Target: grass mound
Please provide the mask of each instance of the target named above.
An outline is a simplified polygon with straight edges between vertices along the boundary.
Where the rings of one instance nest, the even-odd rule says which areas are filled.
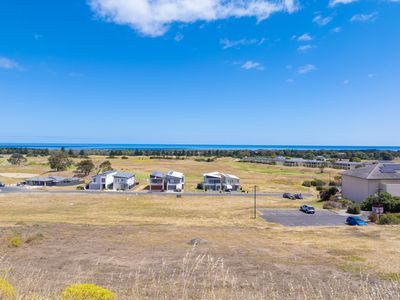
[[[117,300],[116,295],[112,292],[102,287],[98,286],[94,284],[75,284],[68,287],[63,291],[61,295],[63,300]]]
[[[8,281],[3,278],[0,277],[0,299],[5,300],[15,300],[16,298],[16,290],[13,285],[11,285]]]

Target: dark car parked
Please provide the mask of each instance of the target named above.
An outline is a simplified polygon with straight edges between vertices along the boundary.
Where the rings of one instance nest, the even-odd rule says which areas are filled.
[[[303,196],[300,192],[300,194],[296,194],[294,195],[295,199],[301,200],[305,198]]]
[[[283,196],[283,198],[290,199],[292,200],[296,199],[294,195],[289,193],[284,193]]]
[[[300,207],[300,211],[301,211],[308,214],[315,214],[315,208],[313,206],[309,205],[304,205]]]
[[[0,187],[5,187],[5,184],[1,182],[0,183]]]

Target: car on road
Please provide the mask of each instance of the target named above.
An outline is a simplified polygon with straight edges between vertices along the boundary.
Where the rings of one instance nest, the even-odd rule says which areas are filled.
[[[313,206],[309,205],[303,205],[300,207],[300,211],[301,211],[307,214],[315,214],[315,208]]]
[[[364,220],[357,216],[350,216],[346,219],[346,223],[349,225],[354,226],[366,226],[367,224]]]
[[[5,184],[1,182],[0,183],[0,187],[5,187]]]
[[[300,192],[299,194],[296,194],[294,195],[295,199],[301,200],[305,198],[303,196]]]
[[[290,199],[292,200],[296,199],[295,196],[289,193],[284,193],[283,196],[283,198]]]

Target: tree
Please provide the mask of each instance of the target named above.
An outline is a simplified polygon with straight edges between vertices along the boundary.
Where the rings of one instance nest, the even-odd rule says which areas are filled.
[[[325,189],[320,191],[320,197],[321,201],[326,201],[330,200],[331,197],[336,195],[339,191],[336,187],[330,187],[329,189]]]
[[[58,152],[53,152],[48,159],[50,166],[50,168],[57,171],[61,171],[65,170],[71,165],[71,161],[70,161],[68,156],[66,152],[64,151],[56,151]]]
[[[80,161],[77,165],[77,170],[82,173],[86,176],[90,174],[90,173],[94,168],[95,167],[93,161],[89,159],[88,159]]]
[[[103,162],[99,165],[99,171],[102,172],[113,170],[110,160],[109,162],[108,160]]]
[[[371,210],[373,205],[383,205],[385,212],[391,212],[396,213],[400,212],[400,197],[394,197],[390,194],[385,192],[384,192],[379,193],[368,197],[361,203],[361,209],[366,210]]]
[[[12,156],[8,159],[9,160],[7,161],[13,165],[21,165],[19,164],[27,162],[27,160],[23,155],[18,153],[15,153],[11,155]]]

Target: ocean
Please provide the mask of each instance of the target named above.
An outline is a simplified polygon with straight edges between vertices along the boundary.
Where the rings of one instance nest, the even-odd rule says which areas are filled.
[[[344,146],[322,145],[238,145],[196,144],[85,144],[81,143],[77,144],[71,143],[0,143],[0,148],[20,148],[43,149],[59,149],[63,147],[66,149],[79,150],[136,150],[134,149],[143,150],[254,150],[281,150],[285,149],[298,150],[377,150],[385,150],[400,151],[400,146]]]

